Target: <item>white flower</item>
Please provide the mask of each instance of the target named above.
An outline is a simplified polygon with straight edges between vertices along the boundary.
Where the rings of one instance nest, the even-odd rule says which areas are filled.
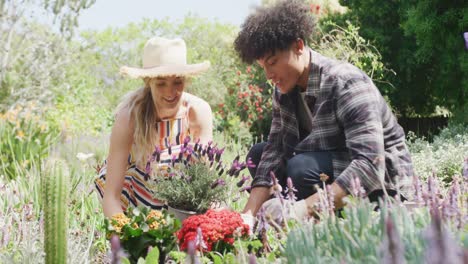
[[[85,161],[90,158],[94,156],[94,153],[84,153],[78,152],[80,153],[77,153],[76,157],[81,161]]]

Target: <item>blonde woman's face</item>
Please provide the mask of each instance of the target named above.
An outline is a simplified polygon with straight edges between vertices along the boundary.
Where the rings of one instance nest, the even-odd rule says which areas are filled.
[[[171,110],[175,110],[176,112],[185,86],[185,82],[184,77],[172,76],[170,77],[159,77],[151,79],[149,83],[151,90],[153,99],[159,111],[164,112],[171,112]]]

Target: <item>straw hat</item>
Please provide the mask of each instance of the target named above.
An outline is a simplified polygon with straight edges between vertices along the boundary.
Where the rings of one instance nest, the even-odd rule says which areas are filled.
[[[181,39],[168,39],[160,37],[153,37],[147,41],[144,47],[143,56],[142,60],[143,64],[143,68],[125,66],[121,67],[120,72],[123,75],[133,78],[153,77],[168,76],[193,76],[203,72],[209,68],[210,64],[208,61],[196,64],[187,64],[186,58],[187,52],[185,41]]]

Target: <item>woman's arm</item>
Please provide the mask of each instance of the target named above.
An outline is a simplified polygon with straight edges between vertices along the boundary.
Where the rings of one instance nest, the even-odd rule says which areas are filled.
[[[128,163],[128,158],[133,141],[133,137],[134,125],[129,112],[128,109],[125,108],[117,113],[115,122],[111,133],[109,155],[107,161],[107,166],[106,181],[103,200],[102,202],[103,206],[104,214],[107,218],[122,212],[120,198],[124,181],[125,173]]]
[[[190,102],[189,116],[190,130],[194,140],[199,138],[201,143],[205,144],[213,139],[213,116],[212,111],[210,106],[207,102],[200,98],[190,94],[188,94]]]

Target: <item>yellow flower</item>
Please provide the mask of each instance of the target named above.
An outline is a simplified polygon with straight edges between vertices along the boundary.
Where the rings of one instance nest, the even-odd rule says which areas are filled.
[[[6,120],[6,115],[2,113],[0,113],[0,120]]]
[[[123,213],[119,213],[111,217],[112,222],[111,220],[112,225],[116,231],[116,232],[120,233],[123,226],[129,223],[130,221],[130,219]]]
[[[153,222],[149,224],[149,228],[153,230],[155,230],[159,228],[159,224],[158,221],[154,220],[156,221],[153,221]]]
[[[162,213],[160,211],[156,210],[151,210],[147,216],[147,219],[154,218],[158,219],[162,217]]]
[[[25,135],[23,131],[21,130],[20,129],[17,133],[16,138],[21,139],[23,139]]]
[[[162,215],[161,211],[153,210],[151,210],[147,216],[147,222],[148,220],[152,223],[149,224],[149,228],[155,230],[153,229],[158,229],[160,225],[160,221],[163,225],[165,224],[165,220],[160,218],[162,217]]]

